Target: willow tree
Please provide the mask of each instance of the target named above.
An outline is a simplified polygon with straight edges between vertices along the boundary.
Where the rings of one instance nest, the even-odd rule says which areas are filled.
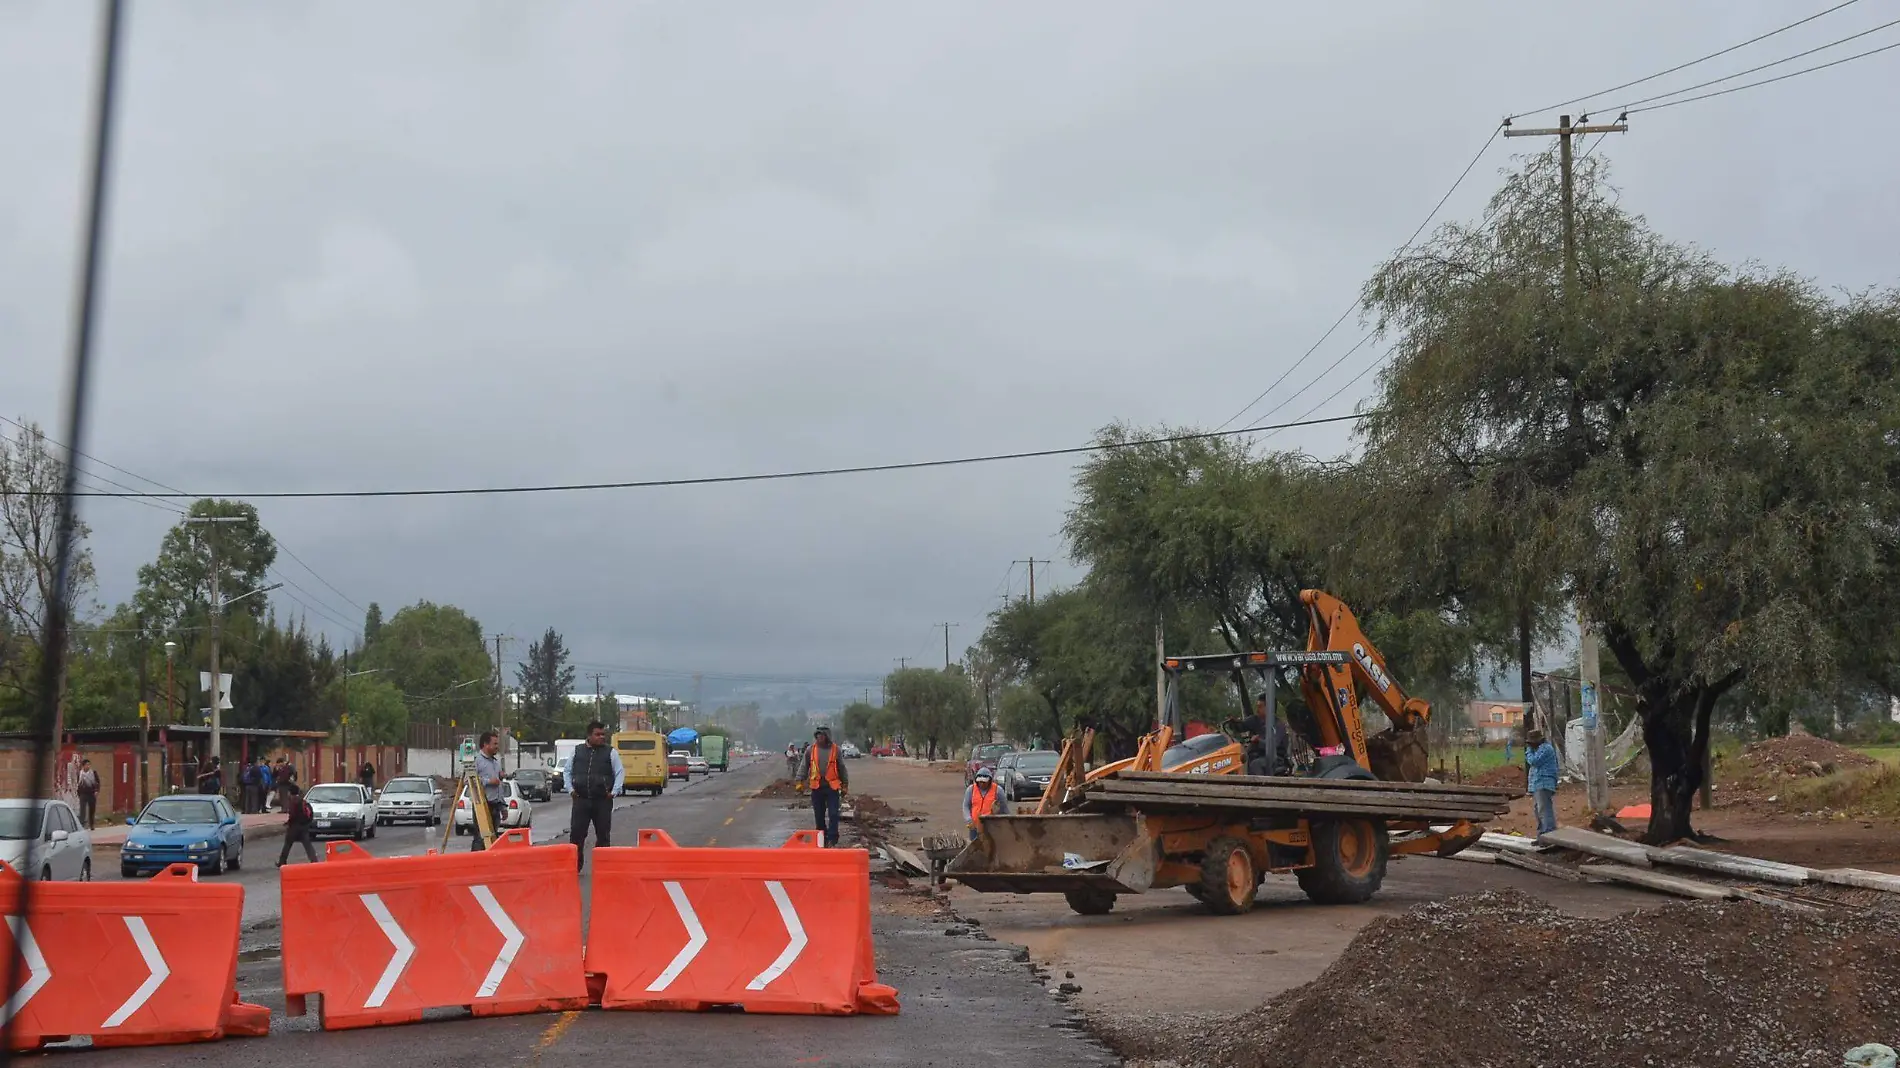
[[[1583,611],[1634,684],[1653,773],[1651,840],[1688,837],[1715,704],[1744,680],[1764,693],[1820,687],[1843,669],[1874,675],[1887,671],[1900,518],[1900,402],[1893,377],[1900,344],[1900,304],[1889,294],[1832,302],[1812,284],[1783,275],[1733,271],[1698,251],[1665,241],[1615,201],[1599,160],[1587,162],[1577,179],[1578,276],[1568,277],[1560,237],[1560,175],[1548,154],[1530,160],[1507,180],[1478,224],[1449,226],[1386,265],[1367,287],[1367,306],[1395,343],[1365,435],[1368,453],[1440,492],[1440,509],[1495,516],[1490,523],[1463,521],[1465,574],[1480,597],[1502,607],[1563,597]]]

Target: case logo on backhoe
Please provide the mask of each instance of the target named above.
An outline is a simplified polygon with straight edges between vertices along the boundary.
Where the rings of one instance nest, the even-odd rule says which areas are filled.
[[[1233,763],[1233,757],[1227,757],[1216,760],[1203,761],[1188,768],[1185,773],[1190,774],[1209,774],[1227,767]]]
[[[1355,642],[1352,647],[1352,654],[1380,688],[1382,692],[1390,690],[1392,685],[1390,678],[1379,664],[1373,660],[1366,648],[1362,643]]]

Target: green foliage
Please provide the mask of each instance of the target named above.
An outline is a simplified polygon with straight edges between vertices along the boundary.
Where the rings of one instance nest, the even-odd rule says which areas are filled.
[[[1665,242],[1613,201],[1598,160],[1587,163],[1576,178],[1581,279],[1567,287],[1559,238],[1560,180],[1552,157],[1541,156],[1508,180],[1479,225],[1451,225],[1386,265],[1367,287],[1367,304],[1396,342],[1375,413],[1365,424],[1368,460],[1428,529],[1464,547],[1447,555],[1476,618],[1568,598],[1579,602],[1636,688],[1652,768],[1653,839],[1685,835],[1715,703],[1744,681],[1764,700],[1864,681],[1893,689],[1896,534],[1900,464],[1895,362],[1900,358],[1900,301],[1890,294],[1833,301],[1799,278],[1725,269],[1702,253]]]
[[[908,745],[915,750],[917,741],[923,741],[926,757],[933,760],[938,750],[960,743],[968,734],[974,720],[976,698],[968,679],[958,667],[945,670],[906,668],[892,673],[886,678],[885,688]]]
[[[362,639],[365,644],[373,644],[380,636],[384,623],[383,613],[378,602],[372,601],[365,613],[365,618],[362,630]]]
[[[1046,699],[1030,685],[1019,683],[1003,688],[999,702],[999,726],[1004,738],[1019,747],[1026,746],[1035,741],[1062,737],[1060,721],[1055,717]]]
[[[867,752],[879,741],[876,729],[879,719],[879,709],[865,702],[859,701],[847,705],[838,716],[837,723],[841,740],[850,740],[860,743]]]
[[[138,588],[132,604],[158,633],[172,631],[193,622],[202,622],[211,591],[211,561],[215,547],[220,599],[229,601],[266,584],[267,573],[278,553],[274,539],[261,525],[256,507],[248,502],[201,498],[190,506],[188,517],[238,519],[233,523],[175,524],[163,537],[156,560],[138,569]],[[269,605],[265,597],[254,597],[234,603],[227,612],[261,620]]]
[[[12,730],[25,728],[39,687],[40,639],[55,580],[60,492],[64,489],[65,466],[37,426],[22,419],[23,427],[10,437],[0,434],[0,717]],[[96,582],[90,550],[84,544],[90,532],[83,522],[76,522],[74,555],[69,575],[70,602],[75,620],[85,617]]]
[[[518,664],[516,672],[520,693],[519,711],[522,737],[534,740],[551,741],[558,737],[579,737],[554,733],[559,728],[568,726],[566,714],[567,695],[572,689],[578,672],[569,662],[569,655],[561,635],[550,626],[542,638],[530,644],[526,659]]]
[[[403,693],[413,719],[419,722],[455,722],[465,727],[489,726],[495,717],[494,667],[484,643],[480,624],[460,609],[423,600],[399,610],[384,624],[376,642],[365,647],[359,658],[365,667],[374,667]]]
[[[340,710],[348,707],[348,736],[351,744],[396,745],[406,741],[410,714],[401,690],[378,673],[347,679],[337,678],[328,685],[324,696]]]

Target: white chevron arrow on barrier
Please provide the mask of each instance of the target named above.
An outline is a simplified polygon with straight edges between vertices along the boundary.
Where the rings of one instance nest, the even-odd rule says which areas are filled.
[[[392,946],[394,952],[365,1004],[364,1008],[377,1008],[382,1006],[415,953],[415,946],[394,918],[379,895],[374,893],[358,895]]]
[[[103,1028],[114,1028],[123,1024],[153,996],[171,974],[169,966],[156,944],[143,917],[125,915],[124,921],[148,968],[148,978],[104,1021]]]
[[[480,904],[491,922],[504,935],[504,942],[476,994],[478,998],[493,997],[525,941],[525,937],[486,885],[476,884],[470,886],[470,891]]]
[[[0,1008],[0,1025],[10,1022],[52,978],[52,973],[28,925],[22,916],[8,915],[6,920],[18,950],[28,970],[28,979]]]
[[[773,962],[747,985],[747,990],[760,991],[783,974],[798,958],[807,944],[808,939],[800,918],[782,884],[776,881],[767,881],[765,885],[777,908],[789,936],[788,944]]]
[[[658,992],[666,990],[690,964],[707,944],[708,939],[695,911],[679,882],[667,881],[663,884],[689,936],[687,942],[663,971],[646,988],[648,992]]]

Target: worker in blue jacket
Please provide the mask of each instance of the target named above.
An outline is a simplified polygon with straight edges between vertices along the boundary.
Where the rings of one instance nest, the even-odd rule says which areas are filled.
[[[1533,729],[1526,733],[1526,751],[1525,755],[1529,789],[1533,797],[1538,835],[1556,830],[1558,825],[1555,810],[1554,798],[1558,783],[1559,762],[1556,750],[1548,741],[1541,730]]]

